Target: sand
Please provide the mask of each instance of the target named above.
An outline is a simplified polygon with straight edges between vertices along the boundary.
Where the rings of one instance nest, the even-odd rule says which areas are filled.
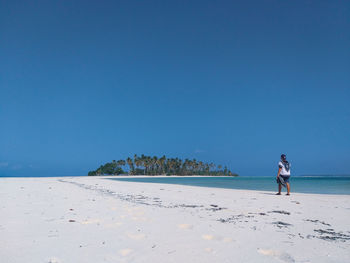
[[[114,181],[104,177],[58,177],[54,178],[2,178],[0,184],[0,263],[34,262],[70,263],[129,262],[287,262],[350,262],[350,195],[323,195],[294,193],[290,196],[276,196],[271,192],[209,188],[164,184],[154,184]]]

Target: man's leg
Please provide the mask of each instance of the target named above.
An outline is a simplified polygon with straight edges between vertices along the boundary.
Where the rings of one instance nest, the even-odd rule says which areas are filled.
[[[290,184],[288,183],[286,183],[287,189],[287,195],[291,194],[290,193]]]
[[[278,184],[278,194],[281,194],[282,186],[281,184]]]

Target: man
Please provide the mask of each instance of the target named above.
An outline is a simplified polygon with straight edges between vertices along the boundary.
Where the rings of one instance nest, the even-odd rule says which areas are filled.
[[[275,195],[281,195],[282,185],[283,181],[286,185],[287,189],[287,194],[285,195],[290,195],[290,186],[289,182],[290,174],[290,163],[287,161],[285,153],[281,155],[281,160],[278,165],[279,167],[277,178],[278,186],[278,193]],[[284,180],[279,180],[282,179]]]

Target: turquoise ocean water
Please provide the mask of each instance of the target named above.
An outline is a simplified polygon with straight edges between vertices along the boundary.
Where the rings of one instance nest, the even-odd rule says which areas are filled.
[[[260,190],[263,191],[277,191],[276,177],[265,177],[261,176],[257,177],[249,177],[241,176],[239,177],[162,177],[140,178],[136,177],[124,178],[114,178],[111,180],[117,180],[129,182],[160,183],[208,187],[235,189]],[[291,192],[327,194],[343,194],[350,195],[350,176],[296,176],[290,178],[291,188]],[[287,191],[284,187],[283,192]]]

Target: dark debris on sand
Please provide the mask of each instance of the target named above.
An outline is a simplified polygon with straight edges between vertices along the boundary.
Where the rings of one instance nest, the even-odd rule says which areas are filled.
[[[275,213],[287,215],[290,215],[290,212],[281,210],[275,210],[267,212],[270,213]]]
[[[221,218],[216,221],[218,221],[222,223],[230,223],[243,222],[243,220],[247,218],[251,218],[255,216],[247,215],[249,216],[242,214],[238,214],[240,215],[234,215],[230,217],[225,219]]]
[[[316,219],[316,220],[307,219],[303,221],[305,221],[314,223],[318,223],[326,226],[331,226],[331,225],[322,221]]]
[[[346,241],[350,241],[350,235],[345,234],[341,232],[335,232],[334,229],[315,229],[314,231],[319,234],[316,236],[309,235],[308,238],[313,237],[328,241],[341,241],[345,242]]]
[[[215,212],[218,211],[227,209],[228,208],[220,207],[217,205],[212,204],[211,203],[210,208],[206,208],[206,210]]]
[[[272,224],[280,228],[286,228],[291,226],[293,225],[285,222],[279,221],[275,221],[277,222],[272,222]]]

